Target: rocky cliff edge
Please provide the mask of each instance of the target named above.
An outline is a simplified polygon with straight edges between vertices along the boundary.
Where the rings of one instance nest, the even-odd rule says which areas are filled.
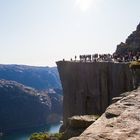
[[[67,127],[68,119],[70,117],[77,115],[98,115],[102,114],[111,103],[112,98],[118,96],[122,93],[133,90],[133,75],[129,67],[129,63],[122,63],[100,62],[76,62],[62,61],[58,61],[57,64],[60,77],[62,84],[64,96],[63,105],[63,123],[64,127]]]
[[[123,93],[120,97],[121,99],[108,107],[105,112],[96,122],[91,125],[78,137],[74,137],[69,140],[138,140],[140,139],[139,135],[140,137],[140,86],[138,89],[130,92]]]

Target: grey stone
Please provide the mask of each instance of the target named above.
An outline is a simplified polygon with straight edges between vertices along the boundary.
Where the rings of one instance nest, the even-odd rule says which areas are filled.
[[[120,100],[113,104],[109,106],[105,112],[96,122],[91,125],[78,137],[74,137],[69,140],[138,140],[140,139],[139,135],[140,137],[140,88],[135,91],[130,92],[129,95]],[[112,111],[117,116],[108,119],[107,117],[106,119],[106,113]],[[132,104],[133,102],[133,105],[131,106],[127,105],[126,107],[126,102]]]
[[[84,115],[82,116],[76,116],[70,117],[68,120],[68,124],[66,129],[65,127],[65,131],[63,133],[63,139],[66,140],[70,138],[75,136],[79,136],[82,132],[94,122],[98,119],[99,116],[95,115],[97,116],[93,115]]]
[[[64,128],[67,126],[68,122],[68,118],[77,115],[81,115],[100,114],[104,113],[105,109],[112,103],[112,98],[117,96],[117,97],[124,92],[133,90],[133,74],[129,68],[129,64],[123,63],[100,62],[76,62],[62,61],[58,61],[57,64],[60,77],[62,84],[64,96],[63,105],[63,120]]]

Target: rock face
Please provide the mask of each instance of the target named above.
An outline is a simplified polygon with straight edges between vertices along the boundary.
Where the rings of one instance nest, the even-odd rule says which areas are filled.
[[[55,119],[55,120],[53,120],[54,113],[58,115],[62,114],[62,104],[61,97],[52,93],[52,95],[51,96],[46,93],[40,93],[36,90],[32,88],[25,86],[14,81],[0,80],[0,131],[6,132],[15,129],[20,129],[30,127],[34,127],[46,124],[46,123],[50,123],[53,121],[56,121],[57,117],[55,114]],[[58,111],[55,110],[59,109],[58,110]]]
[[[133,75],[130,69],[129,68],[128,64],[121,63],[101,62],[76,62],[58,61],[57,64],[63,89],[64,96],[63,107],[64,112],[63,115],[63,121],[64,127],[67,127],[67,119],[72,116],[77,115],[102,114],[105,110],[111,103],[112,98],[119,95],[124,92],[133,90]]]
[[[58,72],[56,67],[39,67],[23,65],[0,65],[0,79],[10,80],[15,81],[19,83],[23,84],[27,86],[29,86],[38,90],[45,90],[51,88],[56,88],[61,89],[61,85]]]
[[[131,92],[126,92],[128,93],[124,94],[123,95],[122,99],[121,99],[115,103],[114,103],[108,107],[103,115],[94,123],[87,128],[79,137],[72,138],[69,140],[138,140],[140,139],[139,135],[140,137],[140,88],[138,88],[138,89]]]
[[[133,33],[129,35],[124,44],[122,41],[118,46],[117,44],[117,49],[115,53],[118,54],[124,54],[131,51],[136,52],[140,52],[140,24],[139,24],[136,29]]]
[[[68,125],[69,127],[64,131],[63,135],[62,139],[63,137],[63,140],[66,140],[72,137],[78,136],[88,127],[93,123],[96,121],[99,116],[91,115],[84,115],[82,116],[74,116],[70,118],[68,118]]]

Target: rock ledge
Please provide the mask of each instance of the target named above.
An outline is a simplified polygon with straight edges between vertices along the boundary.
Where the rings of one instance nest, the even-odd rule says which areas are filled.
[[[78,115],[76,116],[75,116],[68,118],[68,125],[64,132],[63,137],[64,140],[66,140],[70,138],[75,136],[79,136],[83,131],[93,123],[100,117],[96,115]]]
[[[139,140],[140,132],[140,86],[138,89],[128,93],[128,91],[126,95],[126,96],[111,105],[107,108],[105,112],[96,122],[91,125],[78,137],[74,137],[69,140]]]

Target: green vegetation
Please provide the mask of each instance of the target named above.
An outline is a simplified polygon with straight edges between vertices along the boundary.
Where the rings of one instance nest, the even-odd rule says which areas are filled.
[[[134,61],[130,63],[129,67],[133,69],[140,69],[140,61]]]
[[[48,134],[42,133],[36,133],[32,134],[32,135],[30,139],[31,140],[49,140],[49,138]]]
[[[36,133],[32,134],[32,136],[30,138],[30,140],[64,140],[62,138],[63,134],[61,133],[50,134],[48,133]]]

